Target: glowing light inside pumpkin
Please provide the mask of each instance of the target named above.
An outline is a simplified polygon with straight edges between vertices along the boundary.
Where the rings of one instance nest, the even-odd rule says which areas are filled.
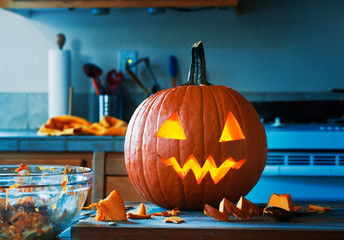
[[[237,162],[231,157],[227,159],[217,168],[215,161],[211,155],[209,155],[202,168],[195,157],[191,154],[183,166],[183,167],[180,166],[175,157],[172,157],[168,159],[164,159],[164,158],[158,155],[160,159],[164,164],[166,166],[172,166],[173,168],[183,180],[189,171],[192,170],[194,174],[198,184],[200,184],[209,171],[210,175],[216,185],[224,176],[225,176],[230,169],[239,169],[246,160],[247,159],[243,159]]]
[[[219,142],[224,142],[238,140],[245,139],[245,137],[238,122],[232,113],[229,110],[227,117]]]
[[[174,139],[185,140],[186,138],[185,134],[178,115],[177,112],[175,112],[166,120],[155,135],[155,137],[159,137],[163,138]]]

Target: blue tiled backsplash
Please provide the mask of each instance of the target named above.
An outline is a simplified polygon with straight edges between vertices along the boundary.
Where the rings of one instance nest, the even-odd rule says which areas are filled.
[[[48,93],[0,93],[0,130],[36,130],[41,125],[45,123],[48,119]],[[243,92],[242,94],[250,101],[286,101],[319,100],[344,100],[344,94],[331,93],[327,92],[311,93],[272,93],[250,92]],[[90,94],[84,93],[76,93],[74,96],[73,111],[73,115],[81,117],[93,122],[97,122],[97,113],[95,105],[96,97]],[[122,101],[123,105],[122,107],[123,111],[120,118],[128,122],[132,113],[135,109],[145,97],[142,93],[132,93],[123,96]]]

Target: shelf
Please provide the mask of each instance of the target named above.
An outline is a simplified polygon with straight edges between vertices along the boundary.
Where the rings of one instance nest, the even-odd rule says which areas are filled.
[[[17,9],[40,9],[63,8],[68,8],[66,9],[75,8],[138,8],[155,7],[159,8],[178,7],[233,7],[236,15],[240,15],[239,0],[102,0],[98,1],[92,0],[59,0],[61,1],[53,0],[2,0],[0,3],[0,7],[2,8],[14,10]]]

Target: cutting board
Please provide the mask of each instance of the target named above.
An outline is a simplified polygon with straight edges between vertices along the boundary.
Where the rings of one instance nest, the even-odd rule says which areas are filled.
[[[334,210],[323,213],[315,213],[305,216],[293,218],[290,222],[278,222],[267,216],[259,216],[249,220],[238,220],[232,219],[228,222],[222,222],[207,216],[201,212],[181,211],[180,217],[184,219],[185,223],[176,224],[170,223],[164,223],[164,217],[155,217],[151,219],[138,220],[118,221],[115,226],[111,226],[106,222],[98,222],[86,219],[78,222],[71,227],[71,235],[72,239],[80,239],[84,240],[93,239],[150,239],[148,240],[162,239],[169,240],[174,239],[178,240],[207,239],[214,239],[218,240],[227,239],[248,239],[252,240],[263,239],[290,239],[295,240],[322,239],[344,239],[344,205],[337,205],[325,204],[325,206],[330,205]],[[167,210],[146,202],[148,213],[159,212]],[[139,202],[127,202],[125,206],[138,206]]]

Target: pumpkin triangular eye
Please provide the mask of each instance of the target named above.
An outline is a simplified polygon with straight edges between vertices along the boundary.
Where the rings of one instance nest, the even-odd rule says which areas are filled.
[[[161,125],[159,129],[155,135],[155,137],[159,137],[163,138],[174,139],[185,140],[186,138],[185,134],[183,129],[178,115],[177,112],[175,112]]]
[[[219,142],[224,142],[238,140],[245,139],[245,137],[238,122],[235,117],[231,112],[228,112],[227,118],[223,129],[222,134],[220,138]]]

